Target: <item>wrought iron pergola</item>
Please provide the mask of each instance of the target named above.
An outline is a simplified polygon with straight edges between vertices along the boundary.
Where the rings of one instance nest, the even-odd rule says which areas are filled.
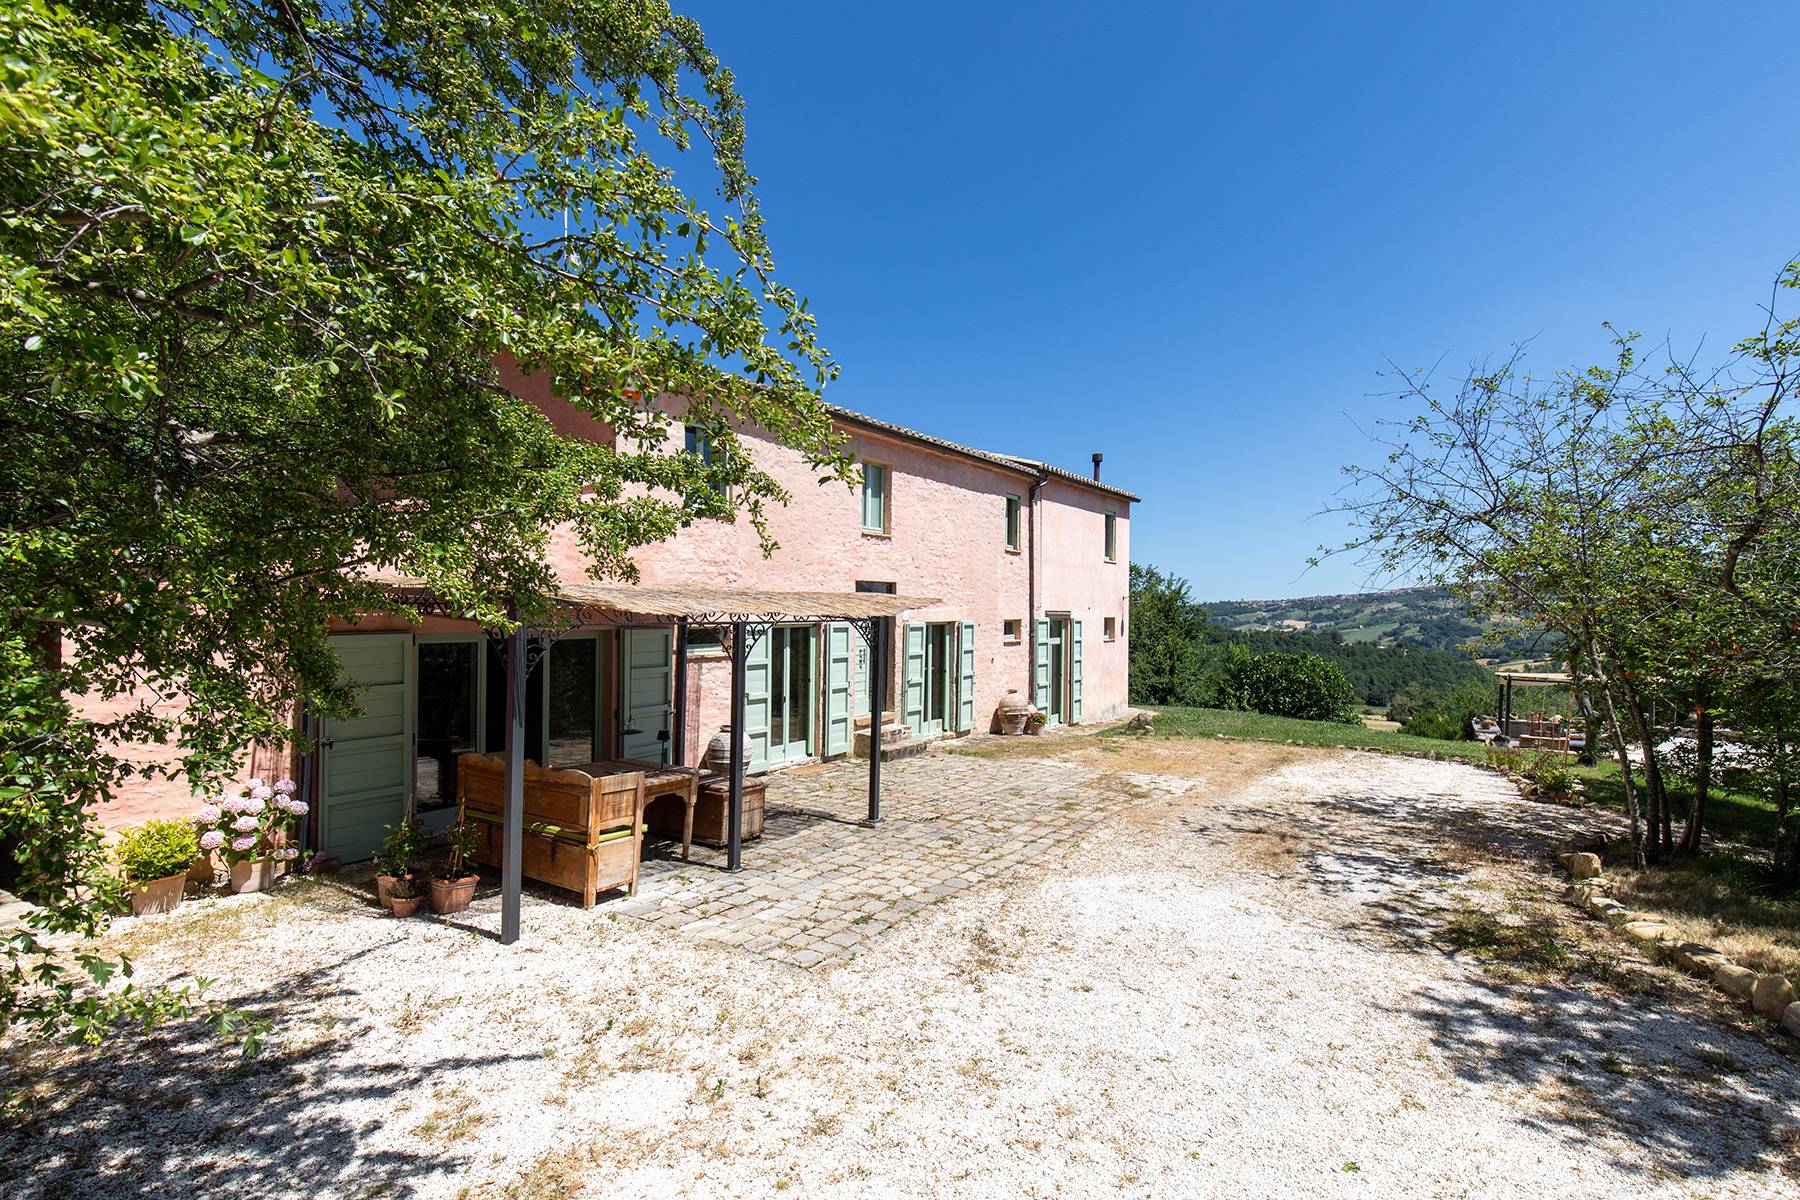
[[[686,757],[688,634],[692,628],[718,629],[724,636],[731,664],[731,709],[726,871],[740,870],[744,773],[745,687],[748,647],[776,624],[848,623],[870,647],[871,677],[867,821],[880,821],[881,736],[891,662],[892,622],[903,613],[937,604],[938,599],[872,592],[813,592],[712,588],[660,588],[578,583],[562,585],[549,618],[533,624],[518,622],[509,630],[488,629],[489,640],[504,644],[506,695],[505,771],[506,785],[502,856],[502,944],[515,944],[521,933],[526,684],[531,669],[559,638],[582,630],[668,624],[674,631],[670,759],[680,765]],[[417,579],[388,578],[380,581],[399,603],[420,614],[458,619],[464,617]]]

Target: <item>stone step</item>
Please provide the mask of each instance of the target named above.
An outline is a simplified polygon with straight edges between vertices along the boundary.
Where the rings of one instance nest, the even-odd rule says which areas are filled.
[[[884,729],[881,747],[881,758],[883,762],[889,762],[923,753],[930,746],[928,741],[912,739],[904,727],[896,727],[899,737],[890,737],[888,729]],[[853,756],[865,759],[869,757],[869,731],[865,729],[855,732],[853,743]]]

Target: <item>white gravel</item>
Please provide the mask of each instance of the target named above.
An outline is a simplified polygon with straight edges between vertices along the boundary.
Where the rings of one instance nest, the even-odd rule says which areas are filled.
[[[521,948],[425,921],[391,923],[325,887],[296,900],[202,903],[137,926],[145,974],[157,978],[200,946],[222,993],[278,1006],[283,1034],[260,1061],[238,1063],[200,1036],[174,1032],[54,1066],[14,1051],[12,1087],[35,1088],[43,1108],[0,1136],[0,1189],[6,1196],[918,1196],[1788,1196],[1798,1193],[1800,1093],[1794,1060],[1690,1007],[1512,980],[1446,954],[1425,936],[1456,903],[1496,904],[1506,887],[1551,885],[1504,861],[1507,831],[1580,818],[1524,801],[1500,778],[1465,766],[1354,754],[1302,754],[1273,772],[1209,787],[1190,769],[1132,774],[1138,802],[1103,822],[1067,861],[964,892],[904,922],[847,965],[810,973],[594,912],[535,904]],[[1694,1057],[1704,1048],[1737,1064],[1723,1073]],[[1467,855],[1472,837],[1503,858]]]

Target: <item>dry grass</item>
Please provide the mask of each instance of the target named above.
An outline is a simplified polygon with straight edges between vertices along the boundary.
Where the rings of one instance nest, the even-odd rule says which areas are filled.
[[[1653,871],[1612,873],[1615,897],[1632,909],[1650,913],[1682,934],[1686,940],[1712,946],[1746,967],[1764,973],[1784,973],[1800,987],[1800,902],[1767,899],[1734,880],[1703,870],[1664,867]]]

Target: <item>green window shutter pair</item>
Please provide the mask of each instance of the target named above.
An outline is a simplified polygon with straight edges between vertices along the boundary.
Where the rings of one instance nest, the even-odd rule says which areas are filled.
[[[901,720],[916,737],[924,734],[925,688],[925,625],[908,622],[904,627],[903,642],[903,672]]]
[[[830,756],[845,754],[850,750],[854,701],[851,668],[857,637],[848,623],[834,623],[827,626],[826,651],[826,668],[825,755]]]

